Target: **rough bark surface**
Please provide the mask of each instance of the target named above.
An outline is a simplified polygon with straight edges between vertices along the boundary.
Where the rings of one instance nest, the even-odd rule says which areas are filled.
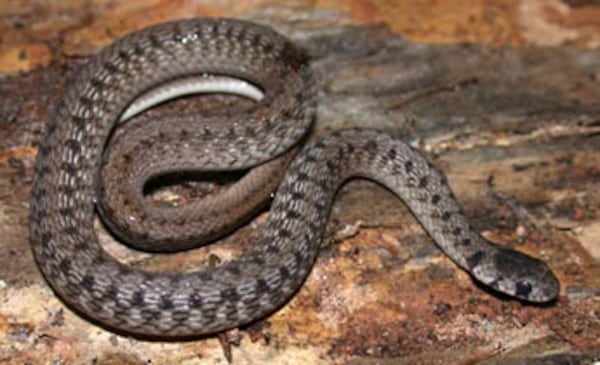
[[[234,364],[593,364],[600,359],[600,56],[600,7],[578,1],[484,2],[441,2],[425,10],[409,2],[361,1],[295,1],[293,6],[260,1],[245,5],[209,0],[200,5],[168,2],[128,2],[128,7],[101,1],[79,5],[62,2],[61,8],[26,1],[14,6],[0,5],[0,220],[3,248],[0,252],[0,362],[11,364],[61,363],[66,364],[221,364],[231,359]],[[362,181],[351,182],[339,192],[319,260],[301,291],[283,309],[263,321],[223,337],[181,342],[150,342],[113,334],[73,314],[51,291],[38,272],[28,246],[28,203],[33,161],[47,114],[68,85],[68,78],[84,58],[121,35],[149,24],[188,16],[218,16],[239,17],[273,26],[307,49],[319,83],[318,120],[313,135],[344,127],[365,126],[404,136],[442,168],[477,229],[493,240],[545,259],[559,277],[562,287],[560,299],[553,305],[539,308],[500,298],[480,288],[440,253],[399,200],[377,185]],[[121,246],[98,224],[101,240],[112,254],[129,264],[154,270],[191,269],[242,254],[267,216],[265,212],[248,225],[210,247],[164,257],[142,254]],[[233,97],[207,96],[181,99],[150,111],[151,117],[182,111],[209,111],[246,106],[245,102]],[[201,193],[205,184],[194,182],[159,192],[156,198],[181,203]]]

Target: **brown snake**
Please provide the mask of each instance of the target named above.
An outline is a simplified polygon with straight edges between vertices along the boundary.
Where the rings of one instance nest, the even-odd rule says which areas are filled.
[[[144,134],[120,153],[122,166],[131,165],[125,180],[133,180],[132,189],[140,190],[144,179],[178,169],[207,171],[240,169],[262,163],[290,150],[306,132],[313,118],[315,98],[311,72],[303,53],[285,38],[266,27],[240,21],[220,19],[191,19],[153,26],[123,38],[101,51],[82,69],[51,116],[38,156],[32,192],[31,243],[38,266],[54,290],[72,307],[107,326],[131,333],[165,336],[209,334],[242,325],[265,316],[282,306],[301,286],[316,259],[331,204],[339,185],[349,178],[357,176],[375,180],[390,189],[403,200],[442,250],[457,264],[482,283],[498,291],[531,302],[551,301],[558,295],[559,283],[543,262],[523,254],[491,244],[472,229],[442,175],[422,155],[397,138],[379,131],[356,129],[336,131],[306,145],[292,161],[275,196],[266,224],[261,229],[253,252],[219,266],[188,273],[154,273],[128,267],[108,255],[99,244],[93,226],[96,198],[114,198],[98,183],[104,148],[112,130],[130,103],[146,91],[178,78],[208,74],[234,77],[260,87],[265,97],[232,121],[213,124],[188,120],[156,124],[155,133]],[[138,164],[135,158],[150,149],[149,168]],[[116,199],[116,209],[127,208],[138,203]],[[183,225],[179,234],[185,243],[193,239]],[[137,232],[130,239],[145,239],[146,234]],[[101,209],[109,216],[114,210],[103,205]],[[136,221],[147,217],[141,212]]]

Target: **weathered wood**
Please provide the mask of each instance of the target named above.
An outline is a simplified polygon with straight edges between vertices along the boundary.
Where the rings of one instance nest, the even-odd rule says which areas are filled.
[[[536,307],[503,300],[477,287],[470,278],[442,256],[398,199],[370,182],[351,182],[339,193],[322,253],[313,272],[298,295],[282,311],[243,331],[241,344],[232,348],[234,363],[280,363],[431,364],[437,361],[446,364],[494,364],[533,363],[536,356],[546,357],[543,363],[586,363],[600,352],[600,237],[600,52],[563,48],[492,48],[475,45],[427,45],[406,41],[383,25],[357,26],[322,24],[310,20],[331,16],[331,12],[305,10],[305,21],[293,21],[285,11],[266,20],[307,48],[320,86],[318,118],[314,134],[350,126],[372,127],[403,135],[443,169],[476,228],[492,240],[544,258],[556,272],[562,284],[561,299],[551,307]],[[59,98],[79,61],[59,55],[51,66],[0,81],[0,225],[4,243],[0,255],[0,362],[18,363],[62,360],[68,363],[140,363],[152,358],[153,363],[223,363],[223,354],[216,339],[166,344],[145,342],[115,335],[77,317],[56,298],[38,273],[28,248],[27,223],[31,165],[46,115]],[[243,253],[267,213],[215,246],[160,258],[134,252],[115,243],[99,224],[102,239],[109,251],[128,263],[155,270],[190,269]],[[150,112],[154,116],[181,111],[213,111],[242,105],[239,100],[215,96],[180,100]],[[177,199],[187,199],[191,193],[186,188],[173,190]],[[264,22],[267,16],[257,10],[246,17]]]

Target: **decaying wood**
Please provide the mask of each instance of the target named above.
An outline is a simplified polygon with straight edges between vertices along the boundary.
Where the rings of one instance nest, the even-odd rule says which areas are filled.
[[[549,307],[537,307],[504,300],[478,287],[440,253],[397,198],[371,182],[353,181],[340,191],[320,258],[302,290],[287,306],[274,315],[242,331],[241,343],[230,349],[234,363],[321,364],[331,363],[382,364],[473,364],[562,363],[585,364],[600,353],[600,52],[567,48],[492,48],[474,45],[426,45],[406,41],[383,25],[359,26],[320,24],[314,21],[332,14],[315,10],[303,21],[286,21],[285,17],[267,20],[308,50],[320,88],[316,135],[327,130],[356,126],[384,129],[402,136],[429,155],[444,171],[475,225],[490,240],[526,251],[547,261],[562,282],[561,300]],[[47,67],[0,80],[0,225],[4,244],[0,254],[0,362],[15,363],[62,361],[66,363],[223,363],[224,355],[216,338],[179,343],[145,342],[113,334],[76,316],[55,297],[38,273],[28,248],[27,219],[32,163],[48,111],[64,91],[65,81],[82,60],[62,55]],[[190,270],[216,257],[223,261],[244,252],[267,215],[263,214],[216,246],[159,258],[120,247],[98,224],[102,241],[111,253],[130,264],[154,270]],[[214,96],[180,100],[150,112],[157,116],[176,111],[213,110],[240,102],[226,97]],[[249,19],[266,21],[257,11]]]

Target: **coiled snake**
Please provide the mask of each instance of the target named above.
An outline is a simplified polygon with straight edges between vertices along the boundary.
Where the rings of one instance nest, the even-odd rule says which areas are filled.
[[[299,289],[315,261],[332,201],[341,182],[356,176],[375,180],[390,189],[405,202],[441,249],[457,264],[482,283],[498,291],[530,302],[546,302],[558,296],[559,283],[543,262],[523,254],[491,244],[474,232],[442,175],[422,155],[397,138],[376,130],[354,129],[336,131],[305,145],[289,166],[275,196],[266,222],[251,253],[220,266],[189,273],[152,273],[128,267],[108,255],[99,244],[92,224],[97,203],[113,230],[130,243],[159,251],[191,246],[196,233],[213,240],[218,229],[231,229],[232,223],[219,223],[227,215],[243,217],[255,207],[220,207],[221,201],[208,203],[208,214],[195,223],[188,219],[195,212],[153,211],[139,200],[146,179],[178,170],[234,170],[266,162],[271,165],[240,184],[251,187],[236,202],[252,201],[255,191],[278,185],[270,175],[284,167],[313,119],[315,106],[314,85],[306,57],[292,43],[269,28],[241,21],[222,19],[191,19],[154,26],[126,36],[98,53],[82,69],[51,116],[38,155],[32,192],[31,225],[31,244],[39,268],[50,285],[68,304],[101,323],[131,333],[169,336],[210,334],[250,322],[269,314],[286,302]],[[122,139],[114,150],[102,153],[112,130],[132,101],[147,91],[174,80],[207,74],[233,77],[258,87],[264,95],[249,111],[227,118],[186,117],[181,120],[161,121]],[[121,189],[125,197],[113,195]],[[203,229],[216,221],[215,228]]]

